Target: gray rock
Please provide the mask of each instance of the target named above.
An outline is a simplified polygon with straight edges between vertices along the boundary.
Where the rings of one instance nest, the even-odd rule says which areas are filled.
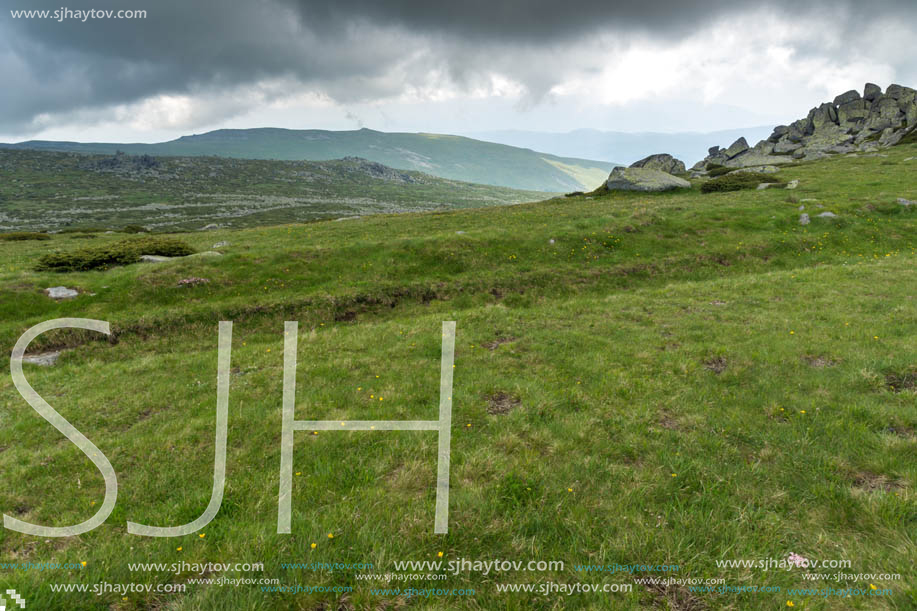
[[[629,168],[615,167],[606,182],[606,187],[610,190],[620,190],[652,192],[669,190],[679,188],[689,188],[690,184],[688,181],[657,170],[642,168]]]
[[[835,218],[838,216],[837,215],[831,212],[827,211],[819,214],[817,216],[821,218]]]
[[[713,146],[708,149],[708,154],[709,156],[713,156],[719,153],[721,149],[720,148],[719,146]]]
[[[45,288],[46,295],[51,298],[56,300],[67,299],[71,299],[76,297],[80,294],[77,290],[68,288],[63,286]]]
[[[457,231],[456,232],[457,235],[462,235],[466,234],[466,232],[461,230]]]
[[[868,115],[868,104],[866,100],[862,99],[857,99],[838,106],[837,111],[839,124],[846,125],[861,121]]]
[[[759,166],[751,166],[737,169],[729,173],[737,174],[751,172],[769,174],[778,172],[780,168],[774,165],[763,165]]]
[[[731,145],[727,148],[725,152],[725,156],[730,159],[749,149],[749,145],[744,137],[740,137]]]
[[[222,257],[223,255],[222,253],[215,251],[202,251],[204,252],[195,253],[187,256],[187,258],[191,258],[204,257],[206,258],[211,257]]]
[[[62,351],[51,351],[43,353],[31,355],[24,355],[22,361],[24,363],[28,363],[43,366],[53,366],[57,361]]]
[[[898,199],[897,197],[897,203],[903,206],[908,207],[917,205],[917,201],[914,201],[899,197]]]
[[[810,222],[810,218],[808,214],[804,213],[800,215],[799,219],[799,223],[802,225],[808,225]]]
[[[893,128],[886,128],[882,133],[878,141],[881,146],[886,147],[890,147],[896,145],[906,134],[908,130],[903,128],[896,130]]]
[[[669,154],[654,154],[631,164],[630,168],[644,168],[662,171],[671,174],[684,173],[686,170],[685,165],[682,161],[675,158]]]
[[[723,161],[721,165],[733,168],[742,168],[766,165],[776,165],[792,163],[791,159],[785,156],[769,155],[762,154],[752,149],[748,150],[730,159]]]
[[[804,205],[800,205],[798,209],[800,211],[801,211],[805,210],[805,206]]]
[[[756,190],[765,190],[769,188],[772,184],[773,183],[759,183],[757,187],[756,186]]]
[[[140,261],[146,263],[159,263],[169,261],[176,257],[161,256],[157,255],[140,255]]]
[[[882,91],[880,87],[872,83],[866,83],[864,89],[864,93],[863,97],[867,100],[872,101],[876,99],[882,95]]]
[[[203,231],[207,231],[219,229],[219,226],[216,224],[208,224],[206,225],[199,230]]]
[[[903,94],[905,88],[900,85],[896,84],[890,84],[886,91],[885,95],[894,99],[898,101]]]
[[[771,135],[768,140],[775,143],[783,136],[787,134],[789,130],[789,127],[785,125],[779,125],[775,127]]]
[[[860,99],[860,95],[858,91],[854,90],[851,90],[846,92],[835,97],[833,103],[838,106]]]
[[[789,190],[795,189],[798,187],[799,181],[798,179],[793,179],[795,180],[792,180],[787,184],[786,189],[791,189]]]
[[[229,242],[227,241],[219,241],[212,246],[213,249],[222,248],[229,246]]]
[[[786,138],[783,138],[776,143],[773,152],[778,154],[782,154],[791,153],[796,150],[802,147],[804,145],[800,142],[793,142]]]

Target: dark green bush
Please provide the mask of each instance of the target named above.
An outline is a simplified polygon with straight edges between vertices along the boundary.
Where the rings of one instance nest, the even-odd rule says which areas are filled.
[[[140,233],[148,233],[149,231],[147,228],[139,225],[127,225],[121,229],[121,233],[129,233],[133,234]]]
[[[735,170],[737,168],[731,168],[727,167],[717,164],[709,164],[707,167],[708,176],[712,178],[713,177],[717,177],[726,174]]]
[[[36,232],[13,232],[7,233],[0,234],[0,241],[14,241],[37,240],[49,240],[50,236],[47,234]]]
[[[60,230],[60,233],[104,233],[108,229],[99,227],[68,227]]]
[[[721,192],[725,192],[756,188],[761,183],[774,183],[781,184],[782,180],[774,175],[755,172],[741,172],[739,173],[733,173],[714,178],[702,184],[701,189],[701,193]]]
[[[95,269],[103,269],[137,262],[142,254],[166,256],[186,256],[196,252],[184,242],[171,238],[147,237],[143,238],[123,240],[109,245],[82,249],[69,252],[47,254],[41,257],[36,266],[37,271],[85,271]]]

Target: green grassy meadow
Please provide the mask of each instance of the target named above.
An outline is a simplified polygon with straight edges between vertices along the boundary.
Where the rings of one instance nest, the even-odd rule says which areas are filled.
[[[799,188],[700,194],[699,185],[673,193],[585,195],[517,205],[363,217],[351,220],[169,234],[203,252],[224,241],[223,257],[197,257],[71,274],[33,271],[41,254],[121,241],[126,236],[97,233],[90,241],[59,233],[44,241],[0,241],[0,344],[8,355],[19,335],[35,324],[62,316],[109,320],[113,338],[60,330],[37,338],[30,352],[64,349],[55,366],[24,365],[31,386],[107,455],[119,477],[118,505],[103,526],[76,538],[40,538],[0,529],[0,563],[87,563],[80,568],[47,571],[4,569],[1,581],[38,609],[526,609],[857,609],[917,609],[917,299],[917,206],[902,206],[896,198],[917,199],[917,144],[890,148],[884,157],[840,157],[783,168],[780,181],[799,180]],[[102,502],[105,484],[92,463],[25,403],[7,374],[0,376],[0,509],[9,516],[46,526],[88,520]],[[296,432],[291,535],[277,535],[284,321],[299,321],[296,417],[300,420],[431,420],[437,418],[441,321],[456,320],[449,534],[433,535],[437,442],[433,432]],[[126,521],[162,526],[188,523],[205,511],[212,487],[218,321],[234,321],[225,496],[217,517],[199,533],[167,540],[128,535]],[[394,562],[460,560],[564,561],[563,570],[448,573],[445,578],[387,582],[358,575],[396,573]],[[262,562],[263,573],[228,571],[204,577],[279,579],[279,584],[340,591],[269,593],[260,585],[200,585],[193,570],[130,571],[129,563]],[[900,579],[804,579],[804,571],[717,567],[723,559],[785,558],[791,552],[816,560],[849,559],[845,573],[900,574]],[[50,585],[102,583],[187,584],[184,593],[54,593]],[[498,591],[502,585],[630,584],[631,592],[551,594]],[[678,564],[677,573],[586,572],[576,566]],[[647,577],[707,580],[744,591],[704,592],[682,584],[637,583]],[[888,594],[844,597],[794,594],[793,589],[858,587]],[[393,588],[474,589],[474,596],[406,596]],[[286,563],[372,563],[373,569],[283,568]],[[80,296],[56,303],[41,292],[58,285],[78,289]],[[206,278],[207,284],[178,286],[186,278]],[[813,220],[800,226],[800,205]]]

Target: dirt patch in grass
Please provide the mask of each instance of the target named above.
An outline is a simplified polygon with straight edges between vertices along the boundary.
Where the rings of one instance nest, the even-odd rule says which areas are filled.
[[[356,312],[352,310],[348,310],[344,311],[335,313],[334,318],[335,322],[351,322],[356,320],[357,316]]]
[[[500,391],[490,396],[488,400],[487,412],[492,415],[501,415],[507,413],[521,404],[521,399],[514,395]]]
[[[709,607],[703,600],[693,594],[686,586],[671,584],[667,585],[661,584],[637,584],[638,586],[642,585],[655,599],[652,608],[662,609],[666,609],[670,611],[706,611]]]
[[[864,492],[872,492],[879,491],[890,492],[902,489],[903,485],[898,481],[888,477],[887,475],[864,470],[856,473],[852,479],[854,488]]]
[[[680,431],[682,427],[672,413],[666,410],[662,410],[659,415],[657,421],[658,425],[663,429]]]
[[[719,356],[711,357],[703,361],[704,367],[718,375],[725,371],[728,365],[728,362],[725,357]]]
[[[820,368],[833,367],[839,362],[824,356],[806,355],[801,358],[809,365],[814,368]]]
[[[499,346],[508,343],[514,342],[517,339],[514,337],[507,336],[503,337],[500,337],[490,342],[486,342],[481,345],[492,351],[496,350]]]
[[[886,427],[885,432],[899,437],[905,439],[913,439],[917,436],[917,432],[913,427],[905,425],[893,424]],[[1,452],[4,448],[0,448]]]
[[[909,391],[913,392],[917,387],[917,370],[912,369],[904,372],[888,372],[885,376],[885,384],[891,391],[897,393],[905,391]]]

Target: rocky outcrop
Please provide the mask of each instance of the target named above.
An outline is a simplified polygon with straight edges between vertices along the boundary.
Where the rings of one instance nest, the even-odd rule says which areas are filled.
[[[856,90],[845,92],[809,111],[807,117],[786,125],[777,126],[769,138],[750,148],[743,137],[726,149],[712,146],[707,157],[691,168],[694,175],[701,175],[712,165],[740,168],[762,165],[771,165],[791,163],[796,160],[814,160],[833,154],[842,154],[857,151],[872,151],[897,144],[910,131],[917,129],[917,89],[891,84],[884,93],[877,85],[866,83],[862,97]]]
[[[608,190],[620,190],[649,192],[664,191],[679,188],[690,188],[690,182],[662,171],[654,169],[635,167],[628,168],[616,167],[612,171],[605,184]]]
[[[684,173],[686,169],[684,162],[673,157],[672,155],[663,153],[651,155],[630,165],[630,168],[643,168],[656,170],[670,174],[675,174]]]

